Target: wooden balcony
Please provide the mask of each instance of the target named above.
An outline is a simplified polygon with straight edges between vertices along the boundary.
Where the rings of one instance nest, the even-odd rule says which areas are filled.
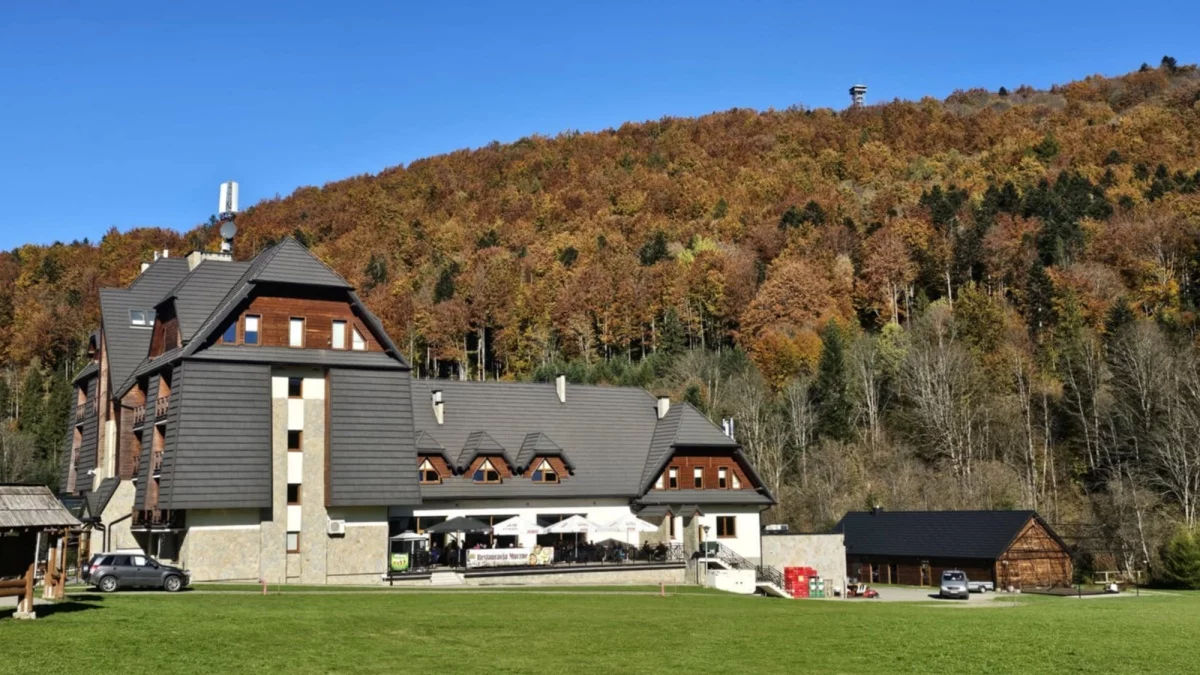
[[[150,510],[134,510],[132,519],[134,527],[151,529],[175,529],[183,527],[183,512],[163,509],[152,509]]]
[[[81,403],[76,406],[75,417],[76,422],[79,422],[85,419],[89,413],[94,412],[95,408],[89,401],[84,403]]]
[[[133,420],[133,424],[135,427],[144,423],[145,421],[145,405],[140,405],[132,408]]]
[[[155,450],[151,452],[151,475],[156,476],[160,474],[163,461],[163,450]]]
[[[166,417],[169,406],[169,395],[158,397],[155,402],[155,420],[157,421]]]

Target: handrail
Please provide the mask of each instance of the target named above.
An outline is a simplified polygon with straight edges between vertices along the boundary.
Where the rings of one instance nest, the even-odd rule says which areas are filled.
[[[784,580],[780,571],[773,567],[768,565],[760,565],[756,567],[756,583],[769,583],[774,585],[781,589],[785,589]]]
[[[165,417],[169,407],[169,395],[158,397],[155,402],[155,418],[158,419]]]
[[[142,424],[145,420],[145,404],[136,406],[132,407],[133,415],[133,424],[136,425]]]
[[[90,402],[86,402],[77,404],[75,412],[75,419],[78,421],[86,417],[89,412],[94,409],[94,408]]]
[[[723,544],[716,542],[717,546],[717,559],[739,570],[746,570],[755,569],[756,566]]]
[[[156,450],[152,450],[151,455],[151,474],[156,475],[160,473],[163,461],[163,451],[161,448]]]

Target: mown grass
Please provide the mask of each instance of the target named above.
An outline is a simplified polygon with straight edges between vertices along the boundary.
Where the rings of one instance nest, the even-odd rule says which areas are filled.
[[[0,621],[0,671],[18,673],[95,672],[437,672],[521,673],[790,672],[1196,672],[1195,636],[1200,634],[1200,594],[1180,594],[1086,600],[1033,597],[981,607],[952,607],[947,603],[898,603],[843,601],[790,601],[719,594],[632,595],[592,589],[584,595],[560,587],[561,593],[510,592],[279,594],[216,593],[77,595],[54,608],[40,607],[37,622]]]

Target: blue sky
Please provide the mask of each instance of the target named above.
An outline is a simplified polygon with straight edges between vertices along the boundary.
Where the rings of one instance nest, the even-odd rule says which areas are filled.
[[[1060,2],[756,2],[606,3],[216,2],[30,2],[6,4],[0,25],[0,248],[102,235],[109,227],[164,226],[185,230],[216,211],[217,185],[228,178],[240,181],[243,208],[260,199],[462,148],[573,129],[594,130],[662,116],[692,116],[733,107],[845,106],[849,84],[865,82],[872,101],[946,95],[958,87],[1046,86],[1096,73],[1120,74],[1170,53],[1182,63],[1200,62],[1200,3]]]

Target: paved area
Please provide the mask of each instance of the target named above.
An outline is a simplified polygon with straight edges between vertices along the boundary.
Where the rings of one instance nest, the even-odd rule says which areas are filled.
[[[999,597],[1009,597],[1005,594],[988,593],[976,594],[971,594],[967,600],[940,599],[936,589],[904,586],[895,586],[882,585],[873,587],[881,594],[878,601],[891,602],[939,602],[948,605],[961,605],[983,603],[987,603]],[[850,602],[867,601],[855,598]]]

